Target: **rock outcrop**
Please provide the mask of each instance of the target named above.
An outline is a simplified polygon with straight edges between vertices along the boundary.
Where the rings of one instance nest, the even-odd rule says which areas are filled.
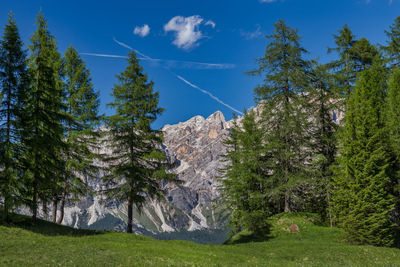
[[[224,164],[220,157],[226,152],[223,142],[228,133],[227,126],[223,114],[218,111],[205,119],[201,116],[197,116],[185,122],[174,125],[167,125],[163,128],[165,151],[172,162],[175,162],[176,166],[173,170],[177,177],[183,183],[180,187],[173,184],[167,185],[167,197],[169,202],[175,207],[187,214],[189,219],[189,226],[186,230],[194,230],[204,228],[215,228],[217,225],[212,207],[212,200],[218,196],[218,185],[217,178],[220,170]]]

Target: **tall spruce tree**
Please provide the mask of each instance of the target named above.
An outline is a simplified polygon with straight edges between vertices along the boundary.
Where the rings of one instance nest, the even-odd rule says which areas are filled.
[[[261,122],[266,132],[264,142],[268,144],[268,153],[273,156],[269,160],[275,164],[271,164],[271,178],[276,187],[283,193],[283,205],[277,204],[281,206],[285,212],[291,212],[291,196],[299,184],[306,182],[308,167],[306,163],[310,152],[309,146],[310,136],[308,131],[310,127],[308,117],[309,102],[308,81],[308,75],[311,63],[303,59],[303,54],[307,52],[300,44],[300,38],[295,30],[286,25],[282,19],[274,25],[275,29],[272,35],[267,37],[270,41],[266,48],[265,56],[258,60],[259,68],[250,74],[265,74],[265,83],[255,89],[256,100],[260,101],[262,112],[262,118]]]
[[[335,86],[333,75],[328,72],[329,65],[316,65],[313,70],[311,81],[311,105],[313,124],[311,129],[312,133],[313,169],[313,178],[315,179],[312,184],[314,193],[310,195],[313,201],[310,201],[311,206],[309,210],[320,214],[324,220],[328,217],[332,227],[330,200],[330,181],[332,177],[332,172],[331,167],[335,160],[337,147],[336,132],[338,128],[338,112],[337,101],[338,97]]]
[[[396,221],[397,225],[400,225],[400,127],[399,123],[400,115],[400,68],[395,68],[389,80],[387,103],[386,119],[388,124],[390,140],[391,145],[394,152],[396,156],[396,162],[397,180],[392,187],[396,196],[396,210],[393,215]]]
[[[24,106],[21,125],[22,133],[22,143],[24,147],[25,185],[27,189],[26,196],[30,198],[29,203],[31,207],[34,220],[37,216],[38,201],[41,200],[43,204],[44,219],[47,219],[47,203],[53,195],[64,168],[61,158],[61,153],[64,147],[63,139],[63,120],[65,120],[64,109],[62,101],[63,96],[61,78],[61,65],[60,54],[58,53],[54,37],[49,33],[46,20],[40,11],[36,18],[37,29],[34,33],[31,39],[29,64],[29,68],[31,84],[24,97]]]
[[[18,193],[19,175],[20,168],[17,163],[19,151],[20,134],[18,123],[20,121],[21,109],[21,97],[24,93],[27,87],[28,78],[26,56],[23,46],[13,14],[10,12],[7,25],[5,26],[2,40],[0,42],[0,93],[1,97],[0,114],[0,195],[4,200],[4,219],[8,222],[8,213],[15,201]]]
[[[245,114],[240,122],[236,119],[228,137],[224,142],[227,148],[227,152],[223,159],[229,164],[222,170],[221,187],[221,194],[219,201],[223,208],[222,211],[229,215],[229,223],[235,233],[243,229],[245,229],[256,232],[264,232],[268,231],[268,225],[266,219],[274,213],[273,206],[270,201],[272,186],[269,184],[267,163],[263,138],[264,131],[256,121],[256,113],[252,110]]]
[[[399,122],[400,114],[400,69],[396,68],[393,72],[389,79],[388,88],[388,95],[387,100],[388,104],[387,117],[388,124],[390,131],[391,141],[394,150],[399,158],[400,160],[400,126]]]
[[[393,230],[393,219],[391,215],[395,206],[395,200],[392,186],[395,181],[394,155],[389,142],[389,134],[384,115],[386,82],[386,75],[384,67],[380,64],[376,64],[362,73],[356,87],[347,104],[344,129],[340,137],[340,146],[337,170],[333,180],[334,189],[332,193],[332,199],[333,209],[337,222],[345,229],[348,240],[359,243],[383,246],[390,246],[394,243]]]
[[[361,38],[354,43],[351,49],[351,58],[353,62],[354,66],[354,70],[356,74],[357,73],[366,69],[370,67],[374,62],[376,60],[380,58],[380,54],[378,52],[377,48],[373,45],[365,38]]]
[[[334,41],[337,47],[328,49],[328,53],[335,52],[339,55],[339,59],[334,61],[330,63],[331,68],[332,68],[335,75],[337,86],[340,90],[343,96],[348,98],[353,89],[356,77],[355,69],[355,64],[353,60],[353,54],[352,49],[356,41],[355,37],[350,29],[346,23],[340,31],[339,29],[338,35],[334,35]]]
[[[86,67],[84,62],[76,50],[71,45],[66,51],[64,57],[63,64],[65,103],[67,118],[65,122],[65,129],[66,150],[64,153],[64,159],[66,162],[66,168],[61,182],[60,180],[60,190],[55,192],[53,199],[53,222],[56,222],[57,212],[57,204],[60,200],[60,215],[58,219],[58,223],[62,223],[64,216],[64,209],[66,201],[78,200],[80,196],[86,195],[91,190],[83,181],[82,177],[94,177],[98,169],[95,167],[93,162],[96,157],[97,141],[98,134],[94,131],[100,120],[98,113],[99,103],[99,93],[94,90],[89,71]]]
[[[159,93],[153,91],[153,82],[148,82],[147,77],[133,51],[128,54],[128,65],[123,73],[117,75],[118,81],[113,90],[114,101],[108,105],[115,109],[115,115],[106,117],[107,128],[105,140],[111,153],[105,160],[110,164],[109,174],[103,177],[108,186],[108,198],[128,202],[128,211],[127,232],[132,234],[133,224],[133,212],[134,204],[140,211],[145,201],[161,194],[161,179],[173,179],[173,176],[166,174],[167,158],[160,149],[162,144],[162,132],[151,129],[151,124],[163,110],[158,105]]]
[[[400,16],[395,19],[394,23],[390,26],[390,30],[385,32],[389,40],[387,42],[387,46],[383,47],[388,57],[390,65],[393,67],[400,67]]]

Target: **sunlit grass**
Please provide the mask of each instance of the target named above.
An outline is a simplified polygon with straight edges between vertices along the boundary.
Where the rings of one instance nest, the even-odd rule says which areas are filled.
[[[232,244],[220,245],[202,245],[185,241],[162,241],[142,236],[122,233],[78,230],[41,221],[33,225],[29,218],[22,216],[14,216],[12,226],[0,225],[0,266],[63,266],[67,265],[76,266],[400,266],[400,250],[395,248],[380,248],[369,246],[354,246],[341,242],[341,233],[339,229],[315,225],[316,220],[315,216],[303,214],[277,215],[271,219],[272,230],[268,237],[252,239],[250,232],[243,232],[231,239]],[[287,227],[294,223],[300,228],[299,233],[291,233]]]

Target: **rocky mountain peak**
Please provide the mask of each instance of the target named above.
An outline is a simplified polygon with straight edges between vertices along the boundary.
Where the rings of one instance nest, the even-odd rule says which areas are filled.
[[[169,160],[174,166],[170,171],[176,174],[176,178],[182,182],[178,183],[165,183],[163,187],[166,193],[166,198],[161,200],[150,200],[144,205],[142,214],[135,210],[134,223],[135,231],[139,233],[154,232],[168,232],[175,231],[220,228],[220,223],[216,219],[212,206],[212,202],[219,194],[218,188],[219,184],[217,178],[220,174],[219,170],[225,167],[226,162],[221,160],[226,149],[223,143],[229,132],[228,125],[222,112],[218,111],[205,118],[201,116],[196,116],[186,121],[173,125],[165,125],[162,129],[164,136],[163,149]],[[110,202],[104,202],[100,196],[88,196],[79,203],[66,207],[64,223],[75,227],[97,229],[117,229],[121,230],[125,229],[126,203]],[[105,173],[99,173],[98,178],[90,182],[90,186],[95,190],[102,187],[101,177]]]
[[[226,127],[226,121],[224,116],[222,112],[220,111],[216,111],[216,112],[210,115],[206,120],[211,123],[214,124],[221,126],[221,129],[225,129]]]

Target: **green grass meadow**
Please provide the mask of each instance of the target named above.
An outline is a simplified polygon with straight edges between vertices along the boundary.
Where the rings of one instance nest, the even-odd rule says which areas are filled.
[[[10,225],[0,224],[0,266],[400,266],[400,249],[350,245],[343,242],[341,230],[318,225],[317,220],[311,215],[299,214],[277,215],[271,219],[272,228],[270,235],[263,237],[256,237],[251,233],[245,231],[233,237],[225,245],[203,245],[186,241],[164,240],[158,240],[148,237],[131,234],[111,232],[80,230],[54,224],[40,220],[34,224],[28,217],[14,214]],[[293,223],[298,224],[300,231],[292,234],[287,228]]]

